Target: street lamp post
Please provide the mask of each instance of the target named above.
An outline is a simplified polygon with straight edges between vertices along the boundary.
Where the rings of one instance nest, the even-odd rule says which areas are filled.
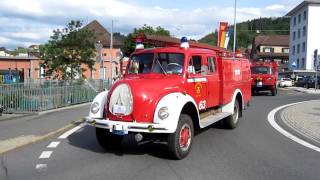
[[[237,0],[235,0],[234,3],[234,38],[233,47],[234,57],[235,59],[236,47],[236,43],[237,29],[236,20],[236,16],[237,12],[236,14],[237,10],[236,12],[237,6]]]
[[[110,64],[111,62],[110,69],[110,70],[111,75],[110,73],[111,80],[110,82],[112,85],[113,81],[112,83],[113,79],[113,60],[112,56],[113,44],[113,21],[112,19],[111,30],[110,45]]]

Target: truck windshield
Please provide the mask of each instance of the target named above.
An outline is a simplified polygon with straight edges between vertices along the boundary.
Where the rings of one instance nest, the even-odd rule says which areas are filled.
[[[251,67],[251,73],[254,74],[272,74],[271,69],[270,67],[264,67],[261,66],[257,67]]]
[[[143,54],[133,55],[131,58],[128,71],[129,74],[139,74],[154,73],[175,74],[181,74],[183,69],[184,61],[184,54],[178,53],[156,53],[158,54],[146,53],[148,54]]]

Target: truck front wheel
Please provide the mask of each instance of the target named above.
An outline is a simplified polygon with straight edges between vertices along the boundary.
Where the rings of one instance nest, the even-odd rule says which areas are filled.
[[[100,128],[96,128],[96,137],[98,142],[104,149],[109,150],[119,149],[121,145],[123,138],[123,136],[113,134],[109,132],[109,130],[104,129]]]
[[[239,104],[238,100],[236,100],[234,106],[234,113],[223,120],[223,124],[225,128],[232,129],[236,128],[239,121],[239,112],[240,114]]]
[[[190,116],[186,114],[181,114],[179,120],[177,128],[175,133],[169,134],[168,139],[168,148],[174,159],[182,159],[186,157],[190,151],[192,144],[194,132],[193,124],[192,120]]]

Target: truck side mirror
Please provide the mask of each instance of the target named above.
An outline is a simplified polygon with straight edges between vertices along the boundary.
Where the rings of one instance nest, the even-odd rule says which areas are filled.
[[[208,66],[202,65],[201,68],[201,75],[203,76],[208,74]]]

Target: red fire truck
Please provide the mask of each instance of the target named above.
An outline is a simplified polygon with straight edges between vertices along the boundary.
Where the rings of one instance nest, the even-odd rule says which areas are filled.
[[[274,97],[277,93],[277,88],[278,68],[278,64],[275,62],[257,62],[257,61],[251,63],[251,80],[252,94],[257,93],[260,91],[266,90],[270,90]]]
[[[96,137],[100,145],[106,148],[112,148],[119,147],[124,136],[132,133],[138,142],[146,139],[165,140],[172,155],[177,159],[181,159],[187,156],[193,143],[194,132],[221,120],[222,124],[227,128],[234,129],[237,125],[245,106],[249,105],[251,98],[250,64],[248,59],[238,56],[234,57],[233,53],[216,47],[194,42],[187,42],[186,38],[182,38],[181,42],[160,37],[148,38],[144,41],[161,42],[162,46],[158,48],[144,49],[141,43],[136,46],[140,48],[132,54],[124,77],[116,82],[110,90],[99,93],[92,103],[89,115],[85,121],[96,128]]]

